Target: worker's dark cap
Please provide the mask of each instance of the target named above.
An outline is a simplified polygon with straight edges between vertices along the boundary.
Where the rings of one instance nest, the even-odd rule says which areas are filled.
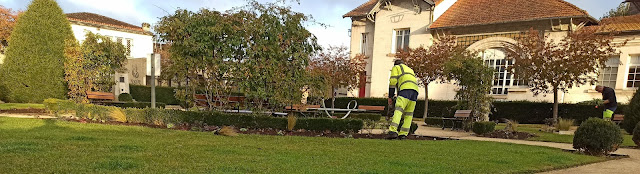
[[[404,61],[400,59],[396,59],[395,61],[394,59],[394,65],[399,65],[404,63]]]

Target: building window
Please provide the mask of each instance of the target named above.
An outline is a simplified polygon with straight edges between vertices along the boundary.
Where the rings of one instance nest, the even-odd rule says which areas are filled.
[[[119,77],[119,82],[121,83],[125,83],[125,77]]]
[[[117,38],[116,42],[120,44],[123,44],[123,38],[121,37],[117,37]]]
[[[127,56],[131,56],[131,49],[132,43],[132,39],[127,39],[126,42],[126,54]]]
[[[410,30],[408,29],[404,29],[400,30],[396,30],[394,34],[395,37],[394,38],[395,47],[393,48],[392,53],[396,53],[397,50],[402,50],[406,51],[407,50],[409,46]]]
[[[619,55],[618,57],[614,57],[609,59],[606,63],[604,68],[600,69],[600,73],[598,77],[598,81],[599,85],[607,86],[608,87],[614,88],[616,87],[616,83],[620,61]]]
[[[362,55],[366,54],[367,49],[367,45],[368,33],[362,33],[361,49],[361,54],[364,54]]]
[[[627,87],[632,88],[636,88],[640,87],[640,55],[635,55],[631,57],[629,69],[628,79],[627,83]]]
[[[503,50],[496,48],[488,49],[482,52],[482,57],[488,67],[493,68],[494,70],[493,86],[490,94],[497,95],[504,95],[508,94],[509,88],[516,86],[527,86],[524,80],[515,79],[513,74],[507,70],[509,66],[513,66],[513,61],[509,61],[505,60],[505,54]]]

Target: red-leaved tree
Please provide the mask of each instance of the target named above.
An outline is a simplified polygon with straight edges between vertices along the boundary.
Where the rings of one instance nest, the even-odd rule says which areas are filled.
[[[322,79],[322,84],[326,86],[325,97],[330,93],[332,100],[332,107],[335,107],[335,90],[339,88],[347,88],[348,90],[352,90],[358,87],[359,81],[359,74],[365,71],[366,63],[366,56],[360,54],[352,58],[350,56],[348,49],[343,46],[335,47],[337,46],[331,46],[316,55],[315,57],[311,58],[308,69],[310,70],[311,74]]]
[[[561,40],[557,41],[550,40],[548,37],[541,35],[538,31],[531,29],[528,34],[518,40],[517,43],[511,43],[505,44],[506,55],[505,59],[515,62],[508,69],[515,74],[518,79],[526,79],[531,90],[535,95],[553,93],[554,97],[553,114],[553,118],[557,123],[558,113],[558,92],[565,92],[569,89],[578,86],[588,84],[594,84],[597,80],[596,74],[601,67],[605,66],[605,62],[613,55],[618,53],[616,48],[627,43],[625,42],[618,44],[613,43],[613,35],[598,34],[597,28],[589,27],[584,27],[570,33]]]
[[[428,104],[428,85],[433,82],[444,78],[444,64],[451,59],[455,52],[462,53],[466,48],[456,45],[456,38],[453,36],[444,36],[434,41],[433,45],[429,46],[428,48],[420,47],[413,49],[409,49],[406,51],[401,51],[397,53],[395,57],[403,60],[405,64],[413,69],[418,80],[419,85],[425,88],[425,102],[423,118],[427,118]]]
[[[15,25],[16,21],[17,21],[19,12],[16,12],[9,8],[5,8],[5,7],[0,5],[0,52],[3,52]]]

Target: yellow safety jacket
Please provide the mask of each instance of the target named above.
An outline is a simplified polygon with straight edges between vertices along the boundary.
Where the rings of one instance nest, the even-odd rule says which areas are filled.
[[[398,91],[399,92],[406,89],[411,89],[416,91],[417,92],[419,88],[417,82],[414,71],[410,68],[404,64],[399,64],[401,65],[396,65],[392,68],[390,77],[389,88],[392,89],[397,89]]]

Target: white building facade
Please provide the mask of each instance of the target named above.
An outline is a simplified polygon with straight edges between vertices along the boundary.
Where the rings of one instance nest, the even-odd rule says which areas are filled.
[[[66,15],[70,22],[73,33],[77,40],[81,43],[84,41],[88,32],[105,36],[112,38],[115,42],[123,44],[126,49],[127,59],[125,72],[119,72],[113,77],[116,81],[116,85],[113,92],[117,95],[124,93],[129,93],[129,85],[146,85],[150,78],[151,73],[149,69],[151,63],[150,59],[150,55],[154,52],[153,48],[154,44],[153,35],[150,31],[150,24],[144,23],[140,26],[133,25],[101,15],[86,12],[84,13],[70,13]],[[155,60],[156,68],[156,76],[160,76],[160,59]]]
[[[352,19],[351,38],[351,57],[362,54],[368,57],[365,77],[366,83],[357,90],[347,93],[354,97],[387,97],[389,73],[397,49],[415,48],[420,46],[429,47],[438,36],[453,35],[457,37],[457,43],[465,46],[470,50],[479,51],[487,66],[495,68],[494,81],[491,95],[495,100],[512,101],[524,100],[531,101],[553,102],[553,94],[534,96],[523,81],[515,78],[506,68],[511,63],[505,61],[503,47],[505,43],[513,42],[531,28],[543,32],[549,39],[560,40],[570,32],[574,31],[584,25],[598,25],[599,21],[590,16],[587,12],[563,0],[492,0],[488,1],[464,0],[370,0],[344,15]],[[618,101],[624,103],[631,99],[633,93],[640,85],[640,72],[633,68],[640,67],[640,34],[626,31],[625,34],[616,36],[616,41],[631,39],[626,46],[620,48],[620,55],[616,56],[608,63],[609,67],[602,70],[600,74],[600,84],[614,88],[618,96]],[[573,103],[601,98],[601,94],[596,92],[593,85],[582,85],[560,94],[559,101],[565,103]],[[429,98],[439,100],[453,100],[458,87],[450,82],[445,83],[433,83],[429,85]],[[425,98],[424,89],[420,89],[420,98]]]

